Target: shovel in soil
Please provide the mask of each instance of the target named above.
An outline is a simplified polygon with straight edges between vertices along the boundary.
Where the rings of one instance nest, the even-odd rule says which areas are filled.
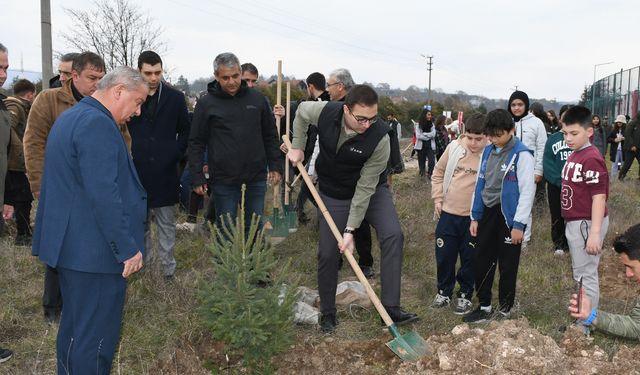
[[[297,226],[298,222],[297,217],[297,213],[290,201],[291,188],[288,183],[290,176],[290,164],[285,156],[285,175],[284,182],[285,180],[284,191],[285,189],[284,198],[284,219],[289,233],[293,233],[297,231]],[[284,137],[289,138],[290,131],[291,91],[290,82],[286,82],[286,110],[285,133]]]
[[[413,331],[402,335],[377,296],[357,263],[350,250],[343,253],[360,282],[364,287],[369,297],[394,339],[386,344],[398,357],[405,361],[416,361],[420,358],[430,353],[426,342],[417,332]],[[343,239],[341,234],[314,186],[302,163],[298,162],[296,166],[309,189],[323,215],[331,229],[339,244]],[[291,149],[291,144],[287,136],[282,138],[288,149]]]

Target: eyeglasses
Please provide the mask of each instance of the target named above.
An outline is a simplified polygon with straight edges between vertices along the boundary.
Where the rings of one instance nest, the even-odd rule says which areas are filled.
[[[332,87],[332,86],[340,84],[342,82],[335,82],[333,83],[327,83],[327,88]]]
[[[368,118],[362,116],[358,116],[354,115],[349,109],[350,114],[351,114],[358,124],[363,125],[368,124],[370,125],[376,122],[378,118],[378,117],[377,113],[374,117]]]

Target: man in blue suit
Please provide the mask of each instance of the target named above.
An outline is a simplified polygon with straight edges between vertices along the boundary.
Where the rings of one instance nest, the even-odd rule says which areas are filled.
[[[58,269],[64,303],[57,340],[58,374],[109,374],[114,353],[119,338],[126,287],[126,278],[142,267],[147,198],[119,128],[133,116],[138,115],[149,89],[139,72],[127,67],[119,67],[110,72],[100,81],[94,94],[81,100],[78,104],[63,113],[54,124],[46,144],[44,173],[36,219],[36,229],[33,240],[33,254],[46,264]]]

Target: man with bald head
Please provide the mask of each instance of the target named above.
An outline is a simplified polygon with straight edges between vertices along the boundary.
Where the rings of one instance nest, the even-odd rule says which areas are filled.
[[[64,302],[57,339],[57,365],[59,374],[109,374],[114,353],[119,337],[127,283],[126,278],[141,269],[144,249],[144,230],[147,208],[147,196],[138,176],[120,129],[132,116],[140,114],[140,109],[148,95],[148,85],[138,71],[128,67],[119,67],[105,75],[97,85],[96,91],[58,117],[47,139],[43,176],[33,241],[33,254],[49,266],[57,269]]]

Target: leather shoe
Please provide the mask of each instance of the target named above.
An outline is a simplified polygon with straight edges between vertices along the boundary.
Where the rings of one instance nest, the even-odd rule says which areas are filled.
[[[403,310],[399,307],[385,307],[386,310],[395,324],[399,326],[407,324],[411,322],[419,320],[419,318],[416,313],[407,312]]]
[[[322,332],[327,333],[333,333],[337,324],[336,314],[322,314],[320,320],[320,328]]]
[[[51,310],[45,310],[44,314],[45,322],[50,325],[54,324],[59,323],[61,314],[59,311]]]
[[[372,279],[375,277],[375,273],[372,267],[370,266],[360,266],[361,269],[364,275],[367,279]]]

